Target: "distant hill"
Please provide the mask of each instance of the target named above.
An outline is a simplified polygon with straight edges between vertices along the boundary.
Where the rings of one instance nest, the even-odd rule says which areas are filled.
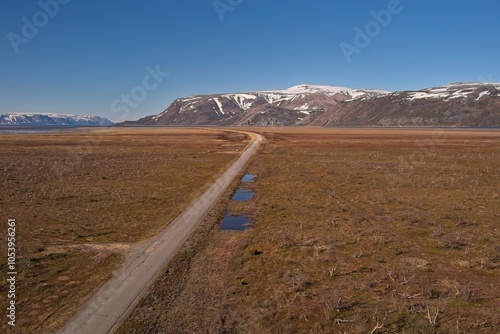
[[[177,99],[162,113],[131,122],[118,124],[124,126],[144,125],[151,126],[188,126],[192,125],[207,126],[302,126],[310,125],[321,126],[438,126],[469,127],[500,127],[500,83],[455,83],[441,87],[429,88],[416,91],[389,92],[384,90],[358,89],[330,86],[299,85],[285,90],[219,94],[191,96]]]
[[[68,115],[56,114],[19,113],[6,113],[4,114],[0,114],[0,126],[78,126],[108,126],[114,124],[109,119],[97,116]]]

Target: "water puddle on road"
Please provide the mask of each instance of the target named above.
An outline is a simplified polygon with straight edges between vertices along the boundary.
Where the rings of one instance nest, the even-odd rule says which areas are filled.
[[[242,231],[246,230],[251,222],[250,218],[246,215],[245,214],[241,215],[233,215],[228,212],[227,212],[224,218],[222,223],[221,230],[225,230]]]

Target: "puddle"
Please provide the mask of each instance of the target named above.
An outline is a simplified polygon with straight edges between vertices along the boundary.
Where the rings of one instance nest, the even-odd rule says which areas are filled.
[[[232,200],[239,202],[243,202],[252,199],[255,194],[253,191],[253,190],[246,188],[239,188],[235,193],[232,198]]]
[[[228,212],[226,212],[221,225],[221,230],[243,231],[247,229],[248,225],[252,223],[251,219],[245,214],[239,215],[234,215]],[[244,202],[249,200],[253,198],[255,193],[252,189],[241,187],[233,194],[232,200],[238,202]],[[244,183],[252,183],[255,181],[256,175],[252,174],[247,174],[240,180]]]
[[[247,174],[242,178],[242,182],[249,183],[253,183],[255,181],[256,175],[252,174]]]
[[[242,231],[246,230],[248,226],[251,222],[247,215],[243,214],[238,216],[232,215],[230,213],[226,213],[222,223],[221,230],[227,230]]]
[[[242,202],[247,201],[253,198],[255,194],[253,190],[246,188],[243,187],[238,189],[234,195],[233,194],[232,200],[239,202]],[[247,174],[240,180],[244,183],[252,183],[255,181],[256,175],[252,174]]]

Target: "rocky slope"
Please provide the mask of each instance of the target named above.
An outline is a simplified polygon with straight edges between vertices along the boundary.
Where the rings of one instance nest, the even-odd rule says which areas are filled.
[[[4,114],[0,114],[0,126],[108,126],[113,124],[110,120],[102,117],[96,116],[65,115],[60,114],[56,114],[16,113],[6,113]]]
[[[380,90],[352,89],[341,87],[302,85],[293,87],[286,90],[228,94],[201,95],[177,99],[163,112],[158,115],[145,117],[135,122],[126,122],[121,125],[176,126],[203,125],[252,126],[290,126],[305,125],[328,126],[432,126],[493,127],[500,127],[500,84],[490,83],[454,83],[447,86],[424,89],[417,91],[404,91],[392,93]]]

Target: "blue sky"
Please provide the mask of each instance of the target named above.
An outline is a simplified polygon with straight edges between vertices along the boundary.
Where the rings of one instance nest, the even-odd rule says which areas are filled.
[[[134,119],[162,112],[175,98],[195,94],[281,89],[303,83],[394,90],[418,89],[459,81],[500,81],[500,19],[500,2],[496,0],[471,1],[459,0],[342,0],[335,1],[275,0],[217,0],[214,7],[214,0],[84,0],[51,0],[31,1],[5,0],[0,2],[0,112],[47,112],[100,115],[115,120]],[[352,52],[346,57],[340,45]],[[155,77],[149,73],[160,71]],[[378,22],[373,14],[380,15]]]

